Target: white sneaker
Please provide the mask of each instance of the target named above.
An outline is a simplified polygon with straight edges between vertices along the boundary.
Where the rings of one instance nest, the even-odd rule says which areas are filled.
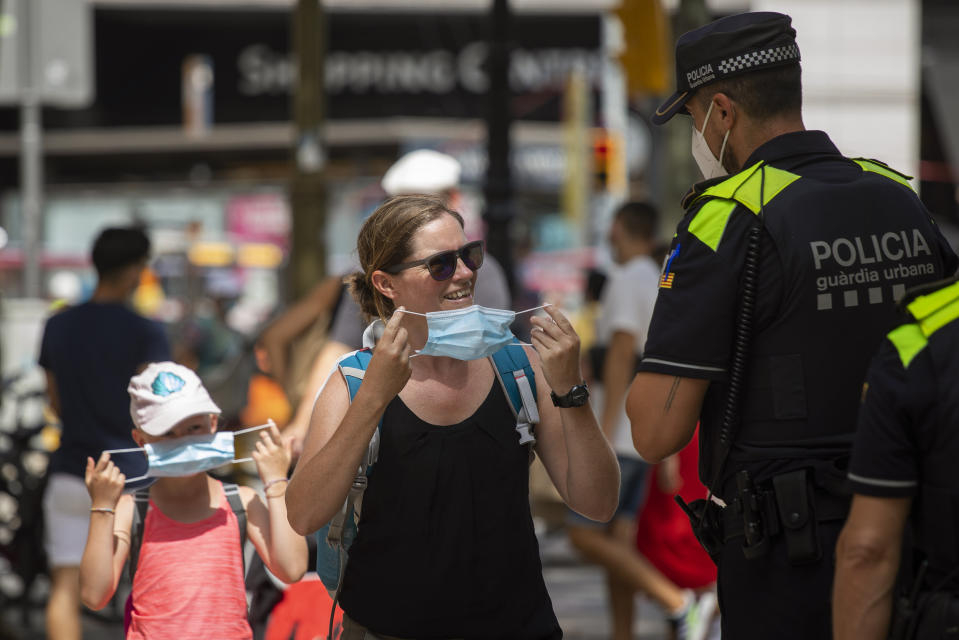
[[[677,640],[705,640],[713,619],[717,604],[716,594],[711,591],[706,591],[698,597],[689,592],[692,596],[692,602],[674,619],[676,624]]]

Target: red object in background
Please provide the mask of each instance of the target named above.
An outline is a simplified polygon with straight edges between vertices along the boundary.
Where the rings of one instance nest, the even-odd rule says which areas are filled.
[[[673,499],[674,493],[662,491],[656,469],[650,472],[650,484],[647,498],[639,513],[636,539],[637,549],[663,574],[681,588],[699,589],[713,584],[717,578],[717,570],[711,559],[696,539],[686,515]],[[706,489],[700,482],[698,475],[698,430],[688,445],[679,453],[680,467],[679,472],[683,482],[678,493],[687,503],[706,497]]]
[[[272,610],[264,640],[333,640],[328,638],[330,615],[333,602],[326,588],[318,578],[311,579],[307,578],[288,586],[284,591],[282,600]],[[342,610],[337,607],[333,625],[333,638],[339,638],[342,628]]]
[[[256,193],[236,196],[229,199],[226,205],[226,219],[228,236],[233,244],[252,243],[270,243],[279,247],[286,253],[289,247],[289,236],[291,229],[291,215],[287,201],[279,193]]]

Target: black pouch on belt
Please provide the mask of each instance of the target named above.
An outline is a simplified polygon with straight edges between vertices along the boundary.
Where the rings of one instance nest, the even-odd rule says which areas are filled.
[[[793,565],[800,565],[818,561],[822,556],[822,552],[817,534],[817,526],[807,468],[774,476],[773,483],[777,505],[787,546],[789,563]]]

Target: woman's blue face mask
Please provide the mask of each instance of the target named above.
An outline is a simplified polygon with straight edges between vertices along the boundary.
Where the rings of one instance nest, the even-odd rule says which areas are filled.
[[[142,447],[111,450],[105,451],[110,454],[143,452],[146,456],[148,468],[145,474],[127,479],[127,484],[148,478],[188,476],[207,471],[226,464],[248,461],[252,458],[235,459],[235,437],[242,434],[270,427],[271,423],[234,432],[228,431],[163,440],[146,444]]]
[[[466,308],[445,311],[429,312],[424,314],[403,310],[397,311],[427,317],[428,337],[426,344],[414,356],[428,355],[449,357],[461,360],[471,360],[489,357],[507,345],[517,341],[510,327],[518,312],[490,308],[474,305]],[[539,306],[518,313],[526,313],[544,308]]]

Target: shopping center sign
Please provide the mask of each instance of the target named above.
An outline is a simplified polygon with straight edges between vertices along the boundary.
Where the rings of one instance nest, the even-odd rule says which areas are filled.
[[[66,112],[50,111],[45,117],[45,125],[52,128],[172,125],[182,123],[181,89],[184,61],[201,56],[212,66],[211,94],[214,124],[288,121],[295,71],[291,48],[289,10],[274,9],[188,10],[99,7],[94,11],[95,55],[95,102],[88,108]],[[330,119],[370,119],[390,117],[482,118],[488,81],[484,13],[347,13],[334,11],[328,14],[328,51],[324,69]],[[530,13],[515,15],[515,42],[510,73],[515,118],[556,122],[560,117],[562,89],[571,69],[582,68],[598,84],[601,61],[601,20],[598,14],[554,14]],[[0,114],[0,126],[16,123],[14,114]]]

